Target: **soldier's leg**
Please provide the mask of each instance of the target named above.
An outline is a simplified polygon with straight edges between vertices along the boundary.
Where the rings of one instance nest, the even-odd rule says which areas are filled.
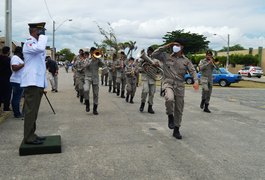
[[[84,82],[85,78],[83,76],[79,78],[79,91],[80,99],[80,103],[83,103],[84,93]]]
[[[212,87],[213,85],[210,81],[208,84],[208,91],[205,92],[205,97],[206,95],[205,102],[204,112],[211,113],[211,112],[208,107],[209,107],[209,103],[212,91]]]
[[[125,94],[124,96],[125,91],[126,79],[125,77],[122,77],[121,82],[121,98],[125,98]]]
[[[132,83],[131,86],[132,90],[131,88],[131,94],[130,103],[134,104],[132,103],[134,103],[133,98],[134,98],[137,86],[136,82],[134,83]]]
[[[182,135],[181,135],[179,130],[181,125],[183,112],[184,104],[184,96],[176,96],[175,99],[174,117],[174,125],[175,125],[173,133],[173,137],[175,137],[177,139],[182,139]]]
[[[94,115],[98,115],[98,110],[97,112],[98,104],[98,100],[99,96],[98,98],[99,91],[99,87],[98,84],[94,84],[92,85],[93,93],[93,102],[94,104],[93,109],[93,113]]]
[[[89,112],[90,110],[90,102],[89,101],[90,95],[91,81],[90,81],[87,79],[85,79],[84,88],[84,95],[86,107],[86,112]]]
[[[111,92],[112,87],[113,77],[110,73],[109,76],[109,91],[107,92]]]
[[[118,97],[120,94],[120,89],[121,81],[121,77],[117,77],[116,80],[116,89],[117,93],[116,91]]]
[[[168,125],[169,129],[174,129],[175,125],[174,124],[174,114],[173,116],[174,112],[174,92],[172,88],[165,88],[165,97],[164,95],[165,99],[166,113],[168,116]]]
[[[150,84],[148,85],[149,87],[149,91],[148,95],[149,93],[148,100],[148,112],[152,114],[154,114],[155,113],[152,107],[153,107],[153,100],[156,88],[156,85],[154,84]]]
[[[202,77],[202,82],[201,80],[202,86],[202,94],[201,99],[200,108],[203,109],[205,105],[205,103],[209,89],[208,86],[208,78],[206,78]]]
[[[36,137],[35,133],[36,127],[36,122],[38,114],[40,104],[43,93],[43,88],[41,88],[34,86],[29,86],[31,87],[26,87],[24,90],[24,94],[25,98],[24,103],[25,112],[24,125],[24,141],[26,142],[30,142],[34,141]]]
[[[105,86],[107,86],[108,82],[108,73],[106,73],[105,76]]]
[[[113,76],[113,93],[116,93],[116,76]]]
[[[131,85],[132,84],[128,83],[126,85],[126,102],[129,102],[129,97],[131,94],[131,88],[132,90]]]

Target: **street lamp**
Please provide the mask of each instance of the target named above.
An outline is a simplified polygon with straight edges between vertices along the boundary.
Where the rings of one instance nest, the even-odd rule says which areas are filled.
[[[229,61],[229,48],[230,40],[230,36],[228,33],[227,37],[227,41],[226,39],[224,39],[220,34],[219,37],[224,40],[227,44],[227,55],[226,68],[228,71]],[[217,34],[212,34],[215,35],[219,35]]]
[[[58,30],[59,27],[63,25],[66,21],[72,21],[72,19],[67,19],[65,20],[60,24],[56,27],[55,26],[55,22],[53,19],[53,36],[52,51],[52,57],[55,61],[55,31]]]

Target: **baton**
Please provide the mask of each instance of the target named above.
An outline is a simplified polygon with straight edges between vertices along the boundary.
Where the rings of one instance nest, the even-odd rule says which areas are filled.
[[[47,92],[44,91],[44,94],[52,110],[54,114],[56,114],[48,98],[46,94]]]

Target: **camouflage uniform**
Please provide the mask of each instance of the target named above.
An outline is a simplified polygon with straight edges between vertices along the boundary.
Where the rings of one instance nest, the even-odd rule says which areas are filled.
[[[126,92],[127,90],[126,98],[126,102],[128,102],[129,101],[129,97],[130,95],[130,103],[134,103],[133,100],[136,90],[137,74],[138,70],[137,66],[133,63],[129,63],[126,67],[125,69],[126,79]]]
[[[99,86],[99,67],[104,67],[104,62],[100,59],[97,58],[97,59],[88,58],[86,61],[85,66],[85,75],[84,94],[86,107],[86,111],[89,112],[90,108],[89,107],[90,105],[89,103],[90,89],[92,85],[93,95],[93,102],[94,106],[93,111],[94,114],[98,114],[97,111],[98,102]]]
[[[116,86],[117,88],[117,96],[119,96],[120,95],[120,91],[121,91],[121,97],[124,98],[125,98],[124,94],[125,92],[126,78],[125,74],[126,60],[124,60],[120,59],[120,60],[115,61],[115,68],[117,72]]]
[[[193,65],[192,62],[183,55],[179,57],[175,55],[171,55],[165,52],[164,51],[166,47],[162,46],[154,51],[152,54],[152,57],[159,60],[163,64],[162,67],[164,71],[164,78],[162,86],[163,91],[165,94],[165,98],[166,114],[170,117],[174,118],[174,126],[178,128],[181,126],[183,109],[184,107],[184,96],[185,88],[184,81],[185,83],[184,76],[187,71],[193,76],[193,77],[196,82],[198,81],[197,79],[197,75]],[[175,127],[170,127],[171,130]]]
[[[84,92],[84,87],[83,89],[84,83],[85,73],[84,71],[85,59],[80,57],[81,56],[77,56],[76,59],[75,64],[73,66],[75,70],[75,76],[76,80],[75,81],[75,89],[79,92],[80,100],[81,104],[83,102]]]
[[[112,61],[114,60],[110,60],[108,63],[108,66],[107,64],[109,71],[109,75],[108,73],[109,79],[109,92],[111,92],[112,88],[113,85],[113,93],[116,93],[116,79],[117,73],[115,68],[113,64],[114,62],[115,64],[116,60]]]

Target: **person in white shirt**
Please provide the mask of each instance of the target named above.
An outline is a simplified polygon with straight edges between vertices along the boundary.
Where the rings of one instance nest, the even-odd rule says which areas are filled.
[[[33,23],[29,24],[29,28],[30,36],[25,42],[23,47],[24,63],[24,69],[22,75],[21,81],[21,85],[24,89],[24,94],[25,98],[24,105],[25,114],[24,121],[24,143],[29,144],[37,145],[42,144],[46,138],[44,137],[40,137],[35,134],[37,117],[42,96],[43,96],[44,90],[47,86],[46,71],[46,67],[45,60],[46,54],[47,36],[45,36],[45,23]]]
[[[14,51],[14,55],[11,59],[11,66],[12,74],[10,78],[10,82],[12,87],[12,95],[11,106],[12,104],[13,113],[15,118],[22,118],[23,116],[21,113],[20,109],[20,105],[21,97],[23,92],[23,88],[20,87],[21,78],[23,71],[24,64],[23,57],[22,48],[20,47],[16,47]]]

